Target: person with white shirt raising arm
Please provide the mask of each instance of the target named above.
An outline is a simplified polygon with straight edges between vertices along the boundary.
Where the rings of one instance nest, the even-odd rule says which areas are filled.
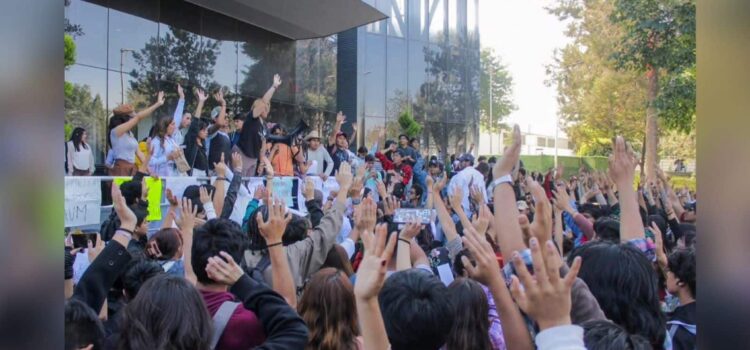
[[[484,184],[484,178],[482,174],[473,167],[474,163],[474,156],[466,152],[458,158],[461,170],[455,175],[451,179],[448,186],[448,193],[453,193],[456,187],[460,187],[462,190],[462,197],[461,204],[465,212],[468,213],[472,212],[469,197],[472,187],[478,186],[480,192],[486,203],[488,198]]]

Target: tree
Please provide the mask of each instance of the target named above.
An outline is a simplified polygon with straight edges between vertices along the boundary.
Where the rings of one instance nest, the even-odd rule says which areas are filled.
[[[609,21],[614,6],[610,1],[602,0],[590,1],[562,1],[548,11],[562,19],[569,21],[565,35],[572,39],[571,43],[555,53],[554,63],[547,67],[548,84],[555,84],[558,92],[558,100],[561,125],[573,142],[579,155],[608,155],[611,151],[611,139],[617,135],[621,135],[632,142],[635,150],[640,151],[644,135],[644,120],[646,101],[646,80],[640,73],[629,70],[621,69],[612,57],[622,39],[623,29]]]
[[[93,144],[94,150],[98,149],[102,156],[106,140],[105,136],[102,132],[107,119],[107,112],[102,98],[98,95],[92,96],[89,86],[76,84],[68,84],[70,91],[65,94],[64,109],[65,107],[65,124],[68,128],[81,127],[87,130],[89,137],[89,143]]]
[[[135,92],[152,103],[158,91],[163,90],[169,100],[177,100],[175,84],[179,82],[188,92],[193,87],[199,87],[211,92],[216,90],[221,86],[213,80],[214,68],[221,43],[220,41],[203,38],[196,34],[170,26],[169,31],[162,36],[150,38],[143,48],[133,54],[133,59],[139,67],[131,72],[130,76],[136,80],[130,82],[132,92],[128,91],[126,95],[130,98]],[[192,110],[197,102],[193,99],[187,99],[185,111]],[[233,96],[225,95],[229,104]],[[165,80],[170,86],[163,87]],[[213,107],[207,105],[206,109]]]
[[[72,36],[68,34],[64,34],[64,66],[66,69],[75,63],[76,59],[76,45],[74,41]]]
[[[492,133],[496,133],[508,127],[501,123],[513,111],[517,109],[512,100],[512,91],[513,83],[511,75],[506,66],[502,64],[500,59],[491,48],[485,48],[481,50],[480,59],[480,65],[481,69],[480,78],[480,125],[483,130]]]
[[[623,42],[613,56],[617,61],[620,67],[644,73],[648,80],[645,167],[647,179],[654,179],[657,165],[658,131],[658,115],[663,115],[665,126],[688,131],[693,123],[695,111],[695,0],[616,0],[611,19],[624,30]]]

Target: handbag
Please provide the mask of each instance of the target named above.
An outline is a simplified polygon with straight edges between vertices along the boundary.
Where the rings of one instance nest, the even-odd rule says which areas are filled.
[[[180,155],[174,160],[177,170],[181,173],[187,173],[191,168],[191,167],[188,163],[184,154],[184,152],[180,152]]]

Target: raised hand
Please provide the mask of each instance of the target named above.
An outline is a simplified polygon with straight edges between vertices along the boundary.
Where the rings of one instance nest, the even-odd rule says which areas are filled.
[[[226,177],[227,169],[227,168],[224,157],[224,153],[222,151],[220,158],[220,162],[216,163],[214,163],[214,167],[218,177]]]
[[[348,191],[348,190],[352,184],[353,178],[351,171],[351,165],[347,163],[342,162],[336,175],[336,180],[338,183],[341,191]]]
[[[391,259],[396,243],[397,234],[393,234],[387,240],[387,224],[378,224],[375,230],[375,234],[366,231],[361,233],[361,237],[364,245],[364,256],[359,266],[357,273],[357,282],[354,288],[354,293],[357,298],[364,301],[370,300],[376,298],[384,283],[387,266],[387,262]]]
[[[454,211],[463,210],[462,207],[463,191],[461,187],[457,186],[455,187],[454,188],[453,193],[449,194],[449,203],[451,207]]]
[[[570,314],[571,306],[571,289],[581,265],[581,257],[576,257],[570,269],[565,277],[560,277],[560,268],[563,263],[551,240],[545,243],[547,247],[543,252],[537,238],[531,237],[530,242],[532,258],[535,275],[530,274],[518,252],[514,252],[512,260],[517,274],[512,276],[511,289],[511,294],[522,311],[528,315],[538,323],[540,330],[544,330],[552,327],[571,324]]]
[[[377,219],[377,206],[372,199],[368,197],[363,200],[360,205],[355,208],[354,215],[355,228],[360,232],[373,232]]]
[[[125,198],[123,197],[119,186],[113,183],[111,187],[111,193],[113,201],[113,205],[116,213],[121,223],[121,227],[131,231],[135,230],[137,222],[136,216],[132,210],[127,206]]]
[[[213,190],[210,194],[208,191],[205,186],[199,186],[199,199],[203,205],[207,204],[207,203],[211,202],[211,198],[213,197]]]
[[[195,93],[199,101],[200,102],[204,102],[208,99],[208,95],[203,90],[198,88],[198,89],[195,90]]]
[[[520,155],[522,139],[520,128],[515,124],[513,131],[512,144],[506,149],[502,158],[498,161],[493,169],[493,178],[497,179],[503,176],[510,174],[520,159]]]
[[[662,233],[658,226],[655,222],[651,222],[650,227],[654,234],[655,240],[656,260],[659,266],[662,270],[666,270],[668,266],[668,259],[665,250],[663,242]]]
[[[183,89],[179,83],[177,85],[177,92],[179,96],[180,99],[184,99],[185,97]]]
[[[470,196],[471,198],[476,204],[481,205],[485,203],[484,196],[484,194],[482,193],[480,185],[474,185],[470,187]]]
[[[233,152],[232,155],[232,166],[234,171],[237,172],[242,172],[243,164],[242,158],[239,153],[240,152]]]
[[[282,200],[274,197],[272,205],[271,203],[267,204],[268,208],[268,221],[263,220],[263,215],[257,215],[256,218],[261,235],[265,238],[267,244],[274,244],[282,241],[283,235],[288,223],[291,221],[292,217],[290,213],[286,213],[286,208]]]
[[[463,243],[470,252],[476,263],[474,266],[465,255],[461,257],[464,266],[470,277],[475,280],[486,286],[501,286],[505,289],[505,281],[501,273],[494,251],[484,235],[478,232],[471,227],[464,228]]]
[[[105,245],[99,233],[96,233],[96,245],[90,240],[87,241],[87,253],[89,262],[93,262],[100,253],[104,249]]]
[[[159,91],[157,95],[157,98],[156,105],[161,106],[165,103],[165,98],[164,93],[163,91]]]
[[[526,177],[526,184],[533,196],[535,203],[535,209],[534,220],[530,225],[531,234],[543,242],[551,239],[552,231],[552,211],[550,203],[543,188],[535,181],[530,178],[532,177]]]
[[[490,223],[493,218],[493,215],[489,208],[485,203],[481,203],[479,207],[479,211],[478,215],[475,215],[472,224],[473,228],[480,234],[486,233]]]
[[[336,122],[340,124],[344,124],[346,120],[346,116],[342,113],[344,112],[339,111],[337,114],[336,118]]]
[[[209,278],[220,284],[232,286],[244,275],[244,271],[242,269],[234,260],[231,255],[223,251],[221,251],[219,256],[210,257],[206,266],[206,272]]]
[[[556,208],[562,211],[565,211],[571,213],[574,211],[570,203],[570,197],[564,186],[558,186],[554,189],[552,191],[554,195],[553,201]]]
[[[424,226],[419,221],[413,220],[405,225],[402,229],[399,234],[399,238],[402,238],[410,241],[420,233]]]
[[[447,178],[446,174],[443,174],[440,179],[436,182],[434,183],[433,188],[433,192],[438,193],[440,193],[445,186],[447,182]]]
[[[193,206],[192,201],[188,198],[183,198],[182,203],[181,209],[181,213],[180,217],[175,219],[175,221],[182,232],[184,233],[188,231],[191,232],[195,226],[195,222],[197,213],[197,206]]]
[[[282,81],[279,74],[275,74],[273,78],[273,86],[274,88],[278,88],[281,85]]]
[[[617,184],[618,189],[623,187],[621,186],[631,186],[634,178],[634,174],[636,163],[636,158],[630,145],[626,143],[621,136],[617,136],[613,146],[613,152],[609,159],[609,174],[613,181]]]
[[[391,196],[385,196],[384,201],[384,215],[388,216],[394,214],[396,209],[400,209],[400,203],[395,197]]]
[[[223,88],[220,88],[213,96],[214,98],[219,104],[224,105],[226,103],[224,99]]]
[[[179,206],[179,202],[177,198],[169,188],[166,191],[166,199],[168,200],[170,207],[175,208],[176,208]]]

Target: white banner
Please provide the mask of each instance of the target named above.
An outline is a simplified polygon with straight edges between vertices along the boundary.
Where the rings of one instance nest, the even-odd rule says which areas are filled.
[[[65,177],[65,201],[64,205],[65,215],[64,223],[66,227],[72,227],[96,224],[100,224],[101,204],[101,183],[99,179],[95,177]]]

